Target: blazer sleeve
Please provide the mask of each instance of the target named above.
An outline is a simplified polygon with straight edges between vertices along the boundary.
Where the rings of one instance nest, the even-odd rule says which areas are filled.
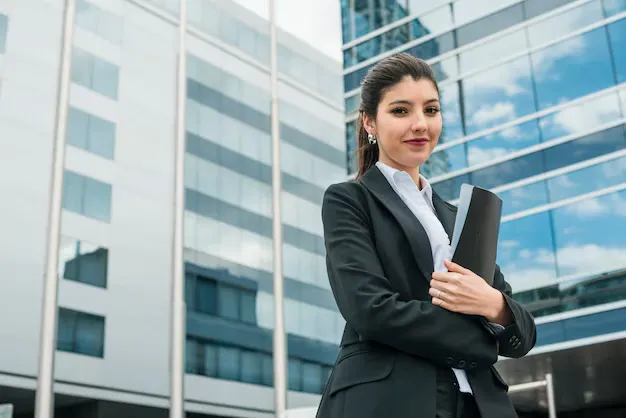
[[[536,342],[536,327],[533,316],[519,303],[512,298],[512,290],[510,285],[505,280],[498,265],[496,266],[493,287],[500,291],[504,297],[506,305],[511,313],[512,321],[508,326],[496,331],[491,327],[494,336],[499,344],[499,355],[506,357],[517,358],[525,356],[534,346]]]
[[[425,358],[441,366],[460,368],[487,368],[497,361],[496,342],[477,317],[450,312],[429,302],[416,300],[402,301],[385,276],[375,248],[374,240],[370,231],[368,219],[357,196],[357,186],[353,183],[342,183],[330,186],[325,193],[322,206],[322,218],[330,284],[339,309],[346,321],[363,339],[376,341],[393,347],[406,353]]]

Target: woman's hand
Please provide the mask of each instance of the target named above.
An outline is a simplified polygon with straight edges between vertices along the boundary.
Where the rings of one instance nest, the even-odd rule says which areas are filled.
[[[501,292],[493,288],[483,279],[471,271],[453,262],[447,260],[444,262],[449,272],[433,272],[429,293],[432,297],[432,303],[447,310],[459,313],[482,316],[491,322],[498,323],[505,326],[511,322],[510,313],[503,296]]]

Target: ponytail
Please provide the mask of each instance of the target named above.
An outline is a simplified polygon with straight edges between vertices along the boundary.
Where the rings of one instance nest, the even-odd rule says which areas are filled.
[[[357,124],[357,148],[356,153],[358,153],[358,169],[356,177],[357,179],[364,175],[366,171],[376,164],[379,158],[379,149],[377,144],[370,144],[368,140],[368,134],[364,126],[364,121],[363,112],[360,112]]]

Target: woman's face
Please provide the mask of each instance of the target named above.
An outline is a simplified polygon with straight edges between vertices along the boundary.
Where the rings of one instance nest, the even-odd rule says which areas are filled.
[[[439,95],[433,83],[427,79],[414,80],[411,76],[407,76],[400,82],[388,90],[382,97],[379,103],[375,120],[365,115],[364,122],[367,132],[376,135],[379,148],[379,160],[384,163],[399,170],[405,171],[419,166],[426,162],[438,142],[442,128],[442,121],[440,109]]]

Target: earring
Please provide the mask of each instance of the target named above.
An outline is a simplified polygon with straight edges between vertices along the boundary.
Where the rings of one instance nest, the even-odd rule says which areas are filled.
[[[375,144],[377,141],[376,136],[371,134],[372,133],[368,134],[368,142],[371,144]]]

